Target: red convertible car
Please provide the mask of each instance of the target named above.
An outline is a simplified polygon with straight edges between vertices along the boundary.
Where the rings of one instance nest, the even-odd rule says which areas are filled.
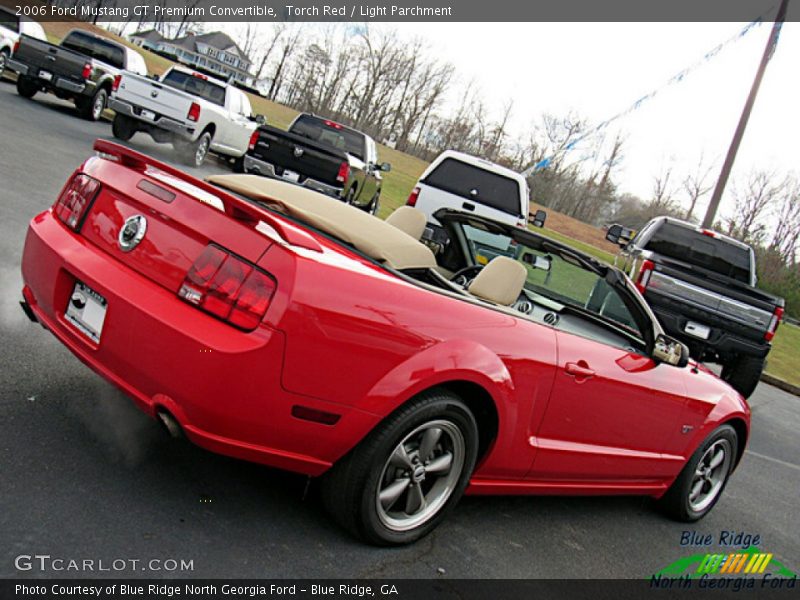
[[[441,211],[436,216],[447,231],[447,242],[432,249],[418,240],[425,222],[408,206],[385,222],[345,204],[332,202],[309,190],[252,175],[223,175],[201,181],[143,155],[107,141],[96,141],[95,152],[70,178],[52,208],[34,217],[29,227],[22,261],[24,310],[99,374],[126,392],[144,411],[208,450],[322,478],[323,502],[336,520],[360,537],[375,544],[407,544],[434,529],[464,494],[637,494],[655,497],[672,517],[691,521],[703,517],[716,503],[745,448],[751,413],[742,396],[701,366],[689,361],[686,347],[665,335],[633,283],[617,269],[531,232],[462,213]]]

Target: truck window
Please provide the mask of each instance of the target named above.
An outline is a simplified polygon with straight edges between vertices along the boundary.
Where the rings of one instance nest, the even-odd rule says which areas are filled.
[[[289,131],[294,134],[328,145],[345,152],[359,159],[364,161],[364,135],[332,121],[321,119],[307,115],[300,115],[292,125]]]
[[[225,103],[225,88],[204,77],[197,76],[183,71],[173,69],[163,78],[162,83],[174,88],[199,97],[212,103],[224,107]]]
[[[8,29],[15,33],[19,33],[19,18],[14,14],[6,9],[0,8],[0,26]]]
[[[515,216],[521,216],[520,187],[516,181],[504,176],[452,158],[446,158],[421,182],[427,185],[459,196],[465,199],[480,203]]]
[[[722,239],[711,237],[693,229],[666,222],[657,229],[645,246],[646,250],[721,274],[744,283],[750,284],[750,250]]]
[[[128,49],[127,52],[128,59],[127,70],[143,76],[147,76],[147,66],[142,56],[133,50]]]
[[[124,52],[123,49],[111,43],[80,32],[72,32],[60,43],[63,47],[98,60],[122,70],[125,66]]]

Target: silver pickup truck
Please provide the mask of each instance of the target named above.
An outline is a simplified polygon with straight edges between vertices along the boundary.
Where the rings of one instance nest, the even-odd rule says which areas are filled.
[[[242,91],[227,83],[183,67],[171,67],[158,81],[129,72],[123,72],[115,79],[109,105],[116,113],[112,128],[115,137],[127,142],[138,131],[149,133],[154,140],[160,143],[172,143],[184,163],[199,168],[210,150],[240,163],[259,124],[264,122],[263,117],[253,117],[249,99]]]

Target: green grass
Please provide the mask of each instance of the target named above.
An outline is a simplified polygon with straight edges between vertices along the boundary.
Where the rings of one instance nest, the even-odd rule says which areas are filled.
[[[800,387],[800,327],[784,323],[779,328],[773,342],[773,347],[768,357],[767,373]]]

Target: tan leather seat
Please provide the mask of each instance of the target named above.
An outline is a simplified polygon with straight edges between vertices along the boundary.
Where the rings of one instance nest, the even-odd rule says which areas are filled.
[[[425,213],[411,206],[401,206],[391,213],[385,221],[417,240],[420,240],[424,231],[427,221]]]
[[[510,306],[516,302],[522,292],[527,276],[527,271],[522,264],[510,258],[503,256],[497,256],[488,263],[478,274],[468,287],[469,293],[482,299],[499,305]]]

